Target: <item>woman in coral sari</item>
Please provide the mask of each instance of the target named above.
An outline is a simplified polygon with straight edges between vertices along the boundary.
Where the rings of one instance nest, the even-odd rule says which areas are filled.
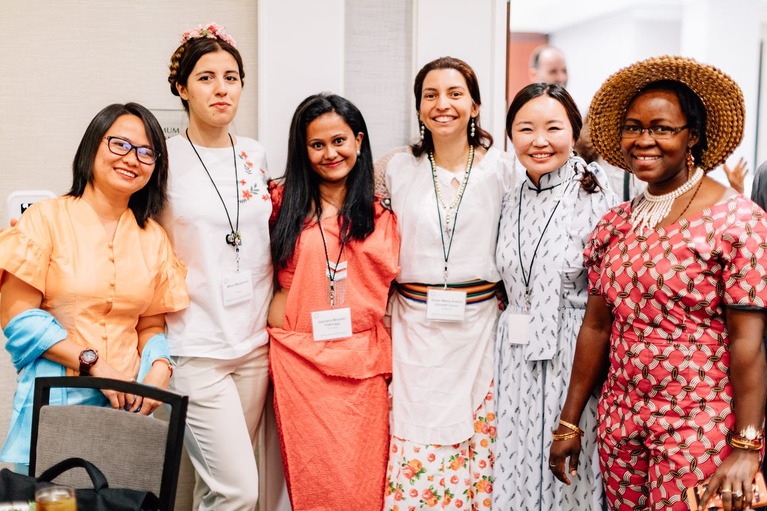
[[[390,284],[398,272],[399,239],[394,215],[374,195],[372,157],[365,122],[356,106],[336,95],[314,95],[302,102],[294,115],[290,131],[289,152],[284,183],[273,190],[274,212],[272,250],[279,286],[269,312],[271,342],[270,369],[274,385],[274,406],[280,433],[283,461],[293,509],[378,511],[382,508],[388,443],[388,401],[387,382],[391,372],[391,338],[383,324]]]

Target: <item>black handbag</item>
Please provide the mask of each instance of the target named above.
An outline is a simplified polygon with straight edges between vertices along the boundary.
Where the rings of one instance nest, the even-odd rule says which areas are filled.
[[[34,494],[39,482],[33,477],[20,474],[5,468],[0,471],[0,502],[25,502],[34,501]],[[39,483],[39,487],[43,487],[52,483]]]
[[[7,469],[0,470],[0,500],[13,501],[34,501],[34,493],[36,488],[52,484],[51,481],[70,469],[79,467],[85,469],[93,484],[93,488],[81,488],[75,489],[78,511],[161,511],[161,505],[159,499],[151,492],[119,488],[110,488],[104,474],[93,464],[81,458],[69,458],[50,467],[37,478],[14,473]]]

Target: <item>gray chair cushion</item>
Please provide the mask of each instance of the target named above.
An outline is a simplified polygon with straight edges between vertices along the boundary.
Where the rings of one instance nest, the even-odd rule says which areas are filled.
[[[40,410],[40,415],[37,452],[36,476],[57,462],[70,457],[81,457],[96,465],[105,475],[110,487],[151,491],[156,495],[160,495],[160,489],[168,430],[168,423],[158,419],[111,408],[77,405],[64,406],[43,406]],[[86,472],[80,468],[64,473],[57,481],[74,487],[85,488],[92,486]]]

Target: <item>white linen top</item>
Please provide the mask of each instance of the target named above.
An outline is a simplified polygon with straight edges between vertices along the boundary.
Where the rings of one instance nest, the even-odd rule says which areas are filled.
[[[167,140],[170,164],[168,187],[168,204],[159,219],[168,234],[178,258],[188,266],[187,283],[191,301],[190,308],[166,316],[168,341],[171,355],[230,359],[237,358],[268,342],[266,319],[273,288],[273,278],[268,221],[273,208],[267,187],[269,179],[264,148],[256,141],[242,136],[235,139],[235,147],[238,184],[235,192],[235,165],[231,147],[217,148],[195,147],[210,175],[210,179],[188,140],[179,135]],[[231,230],[224,207],[215,186],[223,199],[234,227],[239,200],[239,230],[242,235],[239,266],[241,272],[251,271],[253,296],[251,300],[224,307],[222,280],[236,270],[235,249],[224,239]]]
[[[473,414],[487,395],[494,371],[493,350],[498,312],[496,299],[467,305],[465,320],[458,322],[426,321],[426,304],[414,301],[397,294],[392,301],[393,376],[392,434],[416,443],[448,445],[464,441],[473,435]],[[436,195],[428,156],[417,158],[406,148],[381,159],[376,168],[390,195],[392,208],[397,216],[401,240],[399,282],[442,284],[444,264]],[[494,282],[501,280],[494,260],[503,195],[517,182],[514,157],[492,147],[472,169],[458,213],[448,268],[448,283],[456,283],[479,279]],[[438,178],[444,195],[454,174],[438,169]]]

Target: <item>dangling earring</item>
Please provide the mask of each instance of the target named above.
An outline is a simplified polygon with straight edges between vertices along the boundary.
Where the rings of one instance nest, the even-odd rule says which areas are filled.
[[[471,118],[470,125],[470,138],[474,139],[476,131],[475,120],[474,118]]]
[[[423,142],[425,135],[425,126],[419,119],[420,129],[420,140]]]
[[[695,161],[690,149],[688,148],[686,159],[688,173],[688,177],[692,175],[695,168]]]

